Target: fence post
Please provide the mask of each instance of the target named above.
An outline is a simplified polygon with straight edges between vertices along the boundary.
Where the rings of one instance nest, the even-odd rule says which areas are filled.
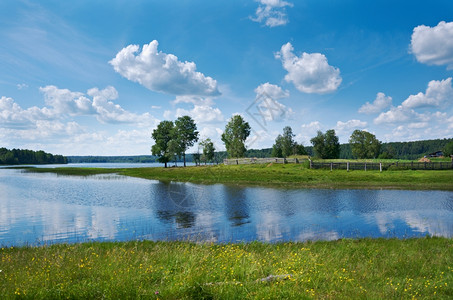
[[[349,172],[349,160],[347,163],[347,172]]]
[[[365,172],[367,169],[367,163],[365,161],[364,168]]]
[[[380,167],[380,172],[382,172],[382,162],[379,163]]]
[[[333,163],[331,161],[330,166],[332,172],[333,169]]]

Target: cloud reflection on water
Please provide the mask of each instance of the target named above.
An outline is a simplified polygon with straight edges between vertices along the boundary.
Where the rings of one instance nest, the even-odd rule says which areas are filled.
[[[34,244],[48,242],[76,242],[90,240],[124,240],[143,239],[162,240],[185,239],[219,242],[229,242],[258,240],[272,242],[290,240],[296,241],[315,240],[334,240],[339,238],[376,237],[407,237],[427,235],[453,237],[453,193],[434,191],[330,190],[277,189],[256,187],[242,187],[217,184],[205,186],[181,183],[168,183],[116,176],[113,181],[110,177],[60,177],[50,174],[43,175],[20,173],[16,170],[1,169],[0,177],[0,244],[7,245]],[[179,194],[169,196],[169,188],[178,187]],[[184,197],[184,207],[175,197]]]

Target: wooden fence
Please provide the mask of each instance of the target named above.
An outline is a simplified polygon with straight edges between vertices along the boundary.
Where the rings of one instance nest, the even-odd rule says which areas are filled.
[[[372,162],[319,162],[310,160],[310,169],[328,169],[332,170],[336,169],[351,170],[377,170],[381,171],[391,169],[400,169],[423,170],[442,170],[453,169],[453,162],[398,162],[390,163],[386,162],[380,163]],[[288,158],[274,158],[248,158],[224,159],[223,161],[225,165],[261,164],[266,164],[273,163],[278,164],[293,163],[298,164],[306,161],[306,159]]]
[[[277,158],[273,157],[275,158],[248,158],[228,159],[224,159],[224,164],[227,165],[231,165],[252,164],[261,164],[274,163],[278,164],[291,163],[296,163],[296,164],[300,163],[300,160],[296,158]]]
[[[316,162],[310,161],[310,168],[315,169],[328,169],[332,170],[336,169],[353,170],[378,170],[399,169],[424,170],[442,170],[453,169],[453,162],[406,162],[384,163],[376,163],[354,162]]]

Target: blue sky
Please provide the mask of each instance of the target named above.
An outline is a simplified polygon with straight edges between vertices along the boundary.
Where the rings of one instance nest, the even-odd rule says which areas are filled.
[[[195,120],[202,137],[213,139],[218,150],[225,149],[219,137],[232,114],[241,114],[252,126],[252,134],[247,142],[249,148],[271,147],[276,137],[286,125],[291,126],[298,142],[308,145],[318,130],[335,129],[342,143],[346,143],[354,129],[368,130],[382,141],[406,141],[453,137],[453,38],[452,1],[323,1],[267,0],[253,1],[25,1],[8,0],[0,2],[0,146],[10,148],[25,148],[66,155],[127,155],[150,154],[152,131],[161,120],[173,120],[182,115],[191,115]]]

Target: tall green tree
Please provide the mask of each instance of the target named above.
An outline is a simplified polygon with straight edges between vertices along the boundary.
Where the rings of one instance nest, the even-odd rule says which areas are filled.
[[[272,156],[277,157],[283,157],[285,158],[292,155],[298,155],[306,154],[305,150],[303,146],[299,144],[294,140],[295,134],[293,134],[291,126],[286,126],[283,130],[283,135],[278,135],[272,148]]]
[[[336,159],[338,159],[340,155],[340,145],[338,136],[336,136],[335,130],[331,129],[326,131],[325,136],[326,150],[327,154],[327,158]]]
[[[286,126],[283,130],[283,134],[282,153],[283,157],[285,158],[289,156],[294,154],[295,147],[296,143],[294,140],[295,135],[293,134],[292,129],[290,126]]]
[[[296,143],[296,145],[294,147],[294,155],[306,155],[307,153],[307,151],[306,151],[304,146],[302,144]]]
[[[201,159],[201,155],[198,151],[197,153],[193,153],[193,161],[196,165],[196,166],[200,165]]]
[[[226,126],[224,132],[221,137],[222,140],[225,144],[226,149],[228,153],[229,157],[244,157],[245,151],[246,153],[245,141],[250,134],[251,128],[248,122],[247,122],[239,115],[234,115],[230,120]]]
[[[450,141],[452,142],[447,143],[444,147],[442,151],[443,151],[444,156],[447,157],[453,155],[453,141]]]
[[[283,143],[283,136],[279,134],[275,140],[275,142],[273,146],[272,147],[272,157],[283,157],[283,151],[282,153]]]
[[[169,142],[173,139],[174,127],[174,123],[171,121],[161,121],[155,130],[153,130],[152,137],[156,143],[151,147],[152,154],[158,156],[158,161],[165,164],[165,168],[167,168],[167,164],[173,157],[170,151],[169,146]]]
[[[316,156],[325,159],[335,159],[339,158],[340,154],[340,146],[338,137],[337,137],[334,129],[330,129],[324,134],[320,131],[317,132],[317,136],[310,140],[313,145],[313,148]]]
[[[169,161],[173,160],[176,166],[177,164],[177,160],[181,155],[182,151],[181,144],[174,138],[173,138],[168,142],[167,146],[167,150],[166,152],[169,159]]]
[[[316,157],[322,158],[326,158],[327,154],[326,153],[325,147],[326,149],[325,140],[325,135],[320,131],[318,131],[316,137],[314,137],[309,141],[311,142],[313,146],[313,150]]]
[[[360,159],[369,158],[376,158],[379,156],[381,147],[381,142],[377,139],[375,135],[370,133],[366,131],[356,129],[352,134],[349,140],[353,156]]]
[[[174,131],[173,135],[175,140],[179,143],[181,154],[183,158],[184,163],[184,167],[186,167],[186,158],[185,153],[187,149],[193,146],[196,141],[197,143],[199,132],[197,131],[197,127],[193,119],[189,116],[183,116],[178,118],[175,121]]]
[[[206,163],[205,164],[208,162],[212,162],[214,158],[215,154],[215,148],[214,143],[210,140],[212,139],[208,138],[204,140],[199,144],[202,146],[203,150],[202,160]]]

